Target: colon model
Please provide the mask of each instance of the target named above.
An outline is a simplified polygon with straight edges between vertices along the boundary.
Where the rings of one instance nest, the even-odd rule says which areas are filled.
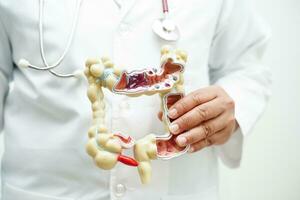
[[[125,95],[135,97],[143,95],[149,95],[160,94],[162,102],[163,118],[163,122],[169,134],[168,127],[170,120],[167,116],[167,111],[169,107],[182,97],[184,92],[183,83],[183,72],[187,57],[186,53],[180,50],[174,50],[167,46],[161,48],[161,69],[153,69],[138,70],[130,72],[123,71],[114,66],[112,62],[109,58],[95,59],[88,59],[86,63],[85,73],[89,84],[87,94],[91,104],[93,116],[93,123],[88,132],[89,140],[86,146],[87,153],[94,159],[96,165],[101,169],[110,170],[119,162],[132,166],[137,167],[142,183],[145,184],[150,182],[152,173],[151,166],[151,160],[177,153],[183,150],[175,144],[175,137],[168,134],[163,137],[151,134],[136,141],[129,136],[118,133],[110,133],[105,124],[105,105],[103,88],[107,88],[112,92],[116,94]],[[134,154],[134,158],[129,157],[122,155],[123,150],[133,148]]]

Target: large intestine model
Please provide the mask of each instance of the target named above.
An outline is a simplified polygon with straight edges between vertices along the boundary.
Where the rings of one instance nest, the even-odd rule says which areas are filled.
[[[88,59],[86,63],[85,74],[88,80],[89,85],[87,94],[92,106],[93,119],[93,123],[88,132],[89,140],[86,146],[87,153],[94,159],[96,165],[101,169],[110,170],[119,162],[131,166],[137,167],[142,183],[145,184],[150,182],[152,173],[150,161],[155,159],[166,160],[180,156],[188,151],[189,146],[183,148],[178,146],[175,141],[176,137],[171,134],[168,128],[171,120],[168,116],[168,110],[174,103],[182,98],[184,94],[183,79],[183,73],[187,58],[187,54],[181,50],[174,50],[168,46],[164,46],[161,50],[161,65],[159,69],[154,68],[141,70],[136,70],[131,72],[123,71],[114,66],[112,62],[109,58],[95,59]],[[136,141],[128,135],[117,133],[110,133],[105,124],[105,105],[103,88],[108,88],[112,93],[133,97],[137,97],[143,95],[150,95],[159,94],[163,113],[163,122],[166,128],[166,134],[158,135],[150,134]],[[122,154],[123,150],[133,148],[134,158],[129,157]]]

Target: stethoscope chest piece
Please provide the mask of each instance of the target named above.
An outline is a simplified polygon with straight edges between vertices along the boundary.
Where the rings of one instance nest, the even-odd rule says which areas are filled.
[[[167,41],[175,41],[179,40],[180,36],[179,30],[178,28],[172,20],[168,19],[157,19],[159,20],[155,20],[152,27],[153,31],[161,38]]]
[[[168,17],[169,12],[168,5],[168,1],[166,0],[162,0],[163,9],[164,17],[160,19],[155,20],[152,26],[153,32],[155,33],[161,38],[167,41],[175,41],[179,40],[180,36],[179,28],[178,27],[173,20]]]

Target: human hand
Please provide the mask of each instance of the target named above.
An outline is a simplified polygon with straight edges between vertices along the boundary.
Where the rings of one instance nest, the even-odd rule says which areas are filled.
[[[179,146],[184,146],[191,145],[190,152],[195,152],[212,145],[221,145],[228,141],[233,132],[237,129],[238,125],[234,115],[234,102],[230,96],[225,91],[225,90],[218,86],[210,86],[205,88],[197,90],[189,94],[177,102],[169,109],[168,116],[172,119],[174,119],[169,128],[172,134],[179,135],[176,140]],[[158,115],[161,119],[161,114]]]

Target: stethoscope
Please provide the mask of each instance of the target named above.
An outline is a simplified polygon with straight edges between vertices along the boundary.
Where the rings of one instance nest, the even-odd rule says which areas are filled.
[[[163,18],[155,20],[152,27],[153,32],[155,33],[161,38],[167,41],[175,41],[179,40],[180,36],[179,28],[178,27],[175,23],[169,16],[169,11],[168,0],[162,0],[163,12]]]
[[[75,16],[73,20],[71,30],[68,39],[67,43],[61,55],[57,60],[57,61],[50,65],[47,60],[45,55],[44,46],[44,32],[43,28],[44,14],[44,0],[39,0],[39,40],[41,57],[44,65],[43,68],[32,64],[27,60],[23,58],[18,61],[18,66],[24,68],[29,68],[42,71],[47,71],[57,77],[64,78],[71,78],[69,77],[79,78],[83,77],[83,70],[77,70],[72,73],[64,74],[54,71],[55,68],[59,66],[66,56],[70,49],[75,33],[78,22],[81,5],[83,0],[76,0],[76,7]],[[158,19],[153,22],[152,28],[153,32],[162,39],[168,41],[178,41],[180,37],[180,33],[178,27],[174,22],[169,16],[169,11],[168,0],[162,0],[162,4],[163,18]]]

